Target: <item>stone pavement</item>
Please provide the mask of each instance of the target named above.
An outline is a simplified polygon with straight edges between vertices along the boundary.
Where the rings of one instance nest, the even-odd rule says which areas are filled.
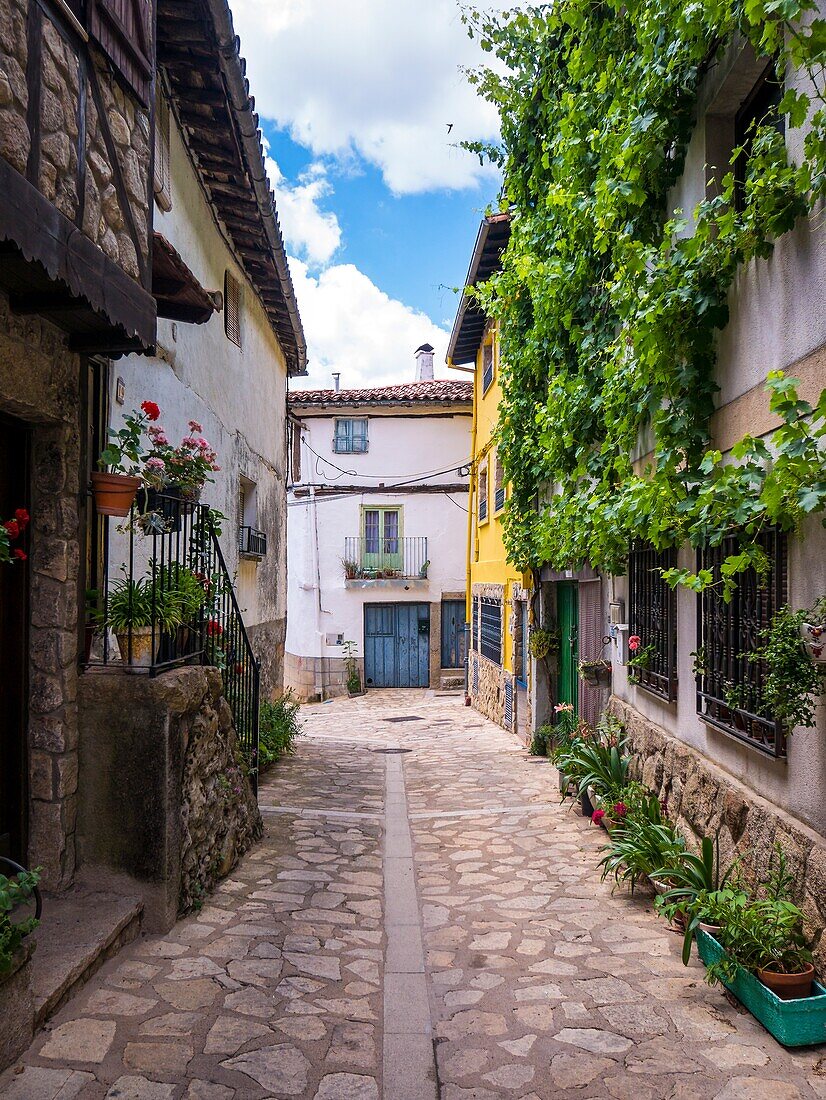
[[[531,760],[514,739],[461,704],[461,697],[410,690],[304,708],[307,730],[296,755],[280,764],[261,787],[266,836],[202,908],[163,937],[142,937],[111,961],[51,1021],[19,1064],[0,1078],[0,1096],[20,1100],[118,1097],[122,1100],[258,1100],[269,1097],[315,1100],[471,1100],[573,1097],[649,1100],[788,1100],[826,1096],[826,1048],[787,1053],[749,1016],[704,984],[700,966],[681,967],[679,938],[654,917],[650,898],[613,894],[596,873],[601,833],[557,801],[556,774],[546,762]]]

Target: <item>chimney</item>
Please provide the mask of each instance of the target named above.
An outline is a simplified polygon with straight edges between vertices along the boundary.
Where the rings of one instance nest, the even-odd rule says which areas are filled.
[[[335,392],[339,392],[340,386],[340,372],[333,372],[332,377],[334,382],[334,386]]]
[[[415,353],[416,365],[416,382],[434,380],[434,349],[428,342],[417,348]]]

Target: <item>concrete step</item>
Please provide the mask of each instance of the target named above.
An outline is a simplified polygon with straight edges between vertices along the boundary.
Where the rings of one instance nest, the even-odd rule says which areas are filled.
[[[37,945],[31,963],[31,978],[35,1001],[35,1024],[38,1028],[81,988],[106,960],[117,954],[121,947],[135,939],[140,931],[143,903],[135,897],[78,884],[67,892],[57,895],[44,894],[42,918],[35,935]]]

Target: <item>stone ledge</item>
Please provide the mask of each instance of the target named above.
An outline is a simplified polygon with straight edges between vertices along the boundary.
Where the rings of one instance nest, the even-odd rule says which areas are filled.
[[[104,962],[138,935],[143,907],[139,899],[133,896],[98,890],[88,886],[78,886],[57,897],[45,896],[42,920],[36,932],[37,947],[31,963],[31,980],[34,993],[36,1026],[40,1026],[91,977]]]

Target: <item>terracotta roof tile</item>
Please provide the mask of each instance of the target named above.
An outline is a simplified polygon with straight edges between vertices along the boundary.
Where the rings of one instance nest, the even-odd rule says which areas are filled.
[[[295,407],[307,407],[333,405],[348,406],[359,404],[400,404],[413,403],[428,404],[439,403],[472,404],[472,383],[453,380],[431,380],[390,386],[335,390],[298,390],[290,392],[289,403]]]

